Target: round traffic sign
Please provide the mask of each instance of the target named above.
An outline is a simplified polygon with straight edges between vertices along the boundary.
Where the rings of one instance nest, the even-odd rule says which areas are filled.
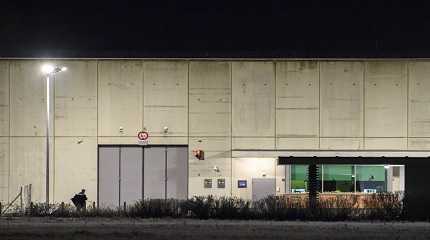
[[[148,139],[149,137],[149,136],[148,132],[144,131],[140,131],[142,132],[139,132],[137,136],[139,140],[142,140],[143,141]]]

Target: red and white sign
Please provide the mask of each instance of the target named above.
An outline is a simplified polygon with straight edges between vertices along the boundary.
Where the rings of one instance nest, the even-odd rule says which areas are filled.
[[[144,145],[148,144],[149,134],[149,133],[145,131],[140,131],[142,132],[139,132],[137,136],[138,138],[139,143],[143,145]]]
[[[149,136],[148,132],[144,131],[142,131],[138,133],[138,139],[141,140],[146,140],[150,137]]]

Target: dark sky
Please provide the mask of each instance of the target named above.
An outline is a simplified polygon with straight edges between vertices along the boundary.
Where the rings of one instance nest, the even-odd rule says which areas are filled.
[[[286,0],[253,2],[249,1],[178,1],[141,1],[135,4],[128,1],[72,1],[52,3],[40,0],[21,3],[16,1],[2,2],[0,10],[0,57],[271,57],[426,57],[430,57],[430,7],[424,2],[406,5],[393,1],[364,0],[353,3],[346,1],[290,1]]]

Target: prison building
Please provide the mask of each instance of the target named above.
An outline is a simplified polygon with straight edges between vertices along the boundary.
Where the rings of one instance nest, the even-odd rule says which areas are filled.
[[[232,196],[255,200],[270,195],[299,194],[307,191],[306,164],[291,164],[279,161],[280,157],[402,157],[427,157],[430,144],[430,61],[418,59],[1,59],[0,64],[0,202],[5,203],[12,201],[23,186],[32,185],[32,202],[45,202],[47,188],[50,202],[69,202],[74,193],[86,188],[89,201],[105,206],[117,206],[144,198],[174,198],[183,199],[197,195]],[[329,193],[367,193],[387,191],[402,192],[405,188],[405,169],[403,165],[389,164],[382,160],[371,164],[320,164],[320,190]],[[67,71],[51,76],[49,111],[52,120],[47,124],[47,80],[40,68],[47,63],[67,67]],[[49,162],[47,167],[47,127],[49,127]],[[148,134],[147,139],[139,139],[138,133]]]

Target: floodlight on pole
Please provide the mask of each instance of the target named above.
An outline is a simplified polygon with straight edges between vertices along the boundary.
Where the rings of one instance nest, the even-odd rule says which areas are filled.
[[[49,204],[49,184],[50,180],[49,167],[50,160],[49,156],[50,152],[49,142],[50,128],[50,94],[50,81],[51,77],[55,77],[55,74],[66,71],[68,67],[62,66],[55,66],[50,64],[46,64],[41,67],[41,72],[45,75],[46,81],[46,204]]]
[[[49,64],[44,64],[41,69],[42,73],[47,74],[45,75],[49,75],[56,74],[62,72],[67,71],[67,67],[63,66],[56,66]]]

